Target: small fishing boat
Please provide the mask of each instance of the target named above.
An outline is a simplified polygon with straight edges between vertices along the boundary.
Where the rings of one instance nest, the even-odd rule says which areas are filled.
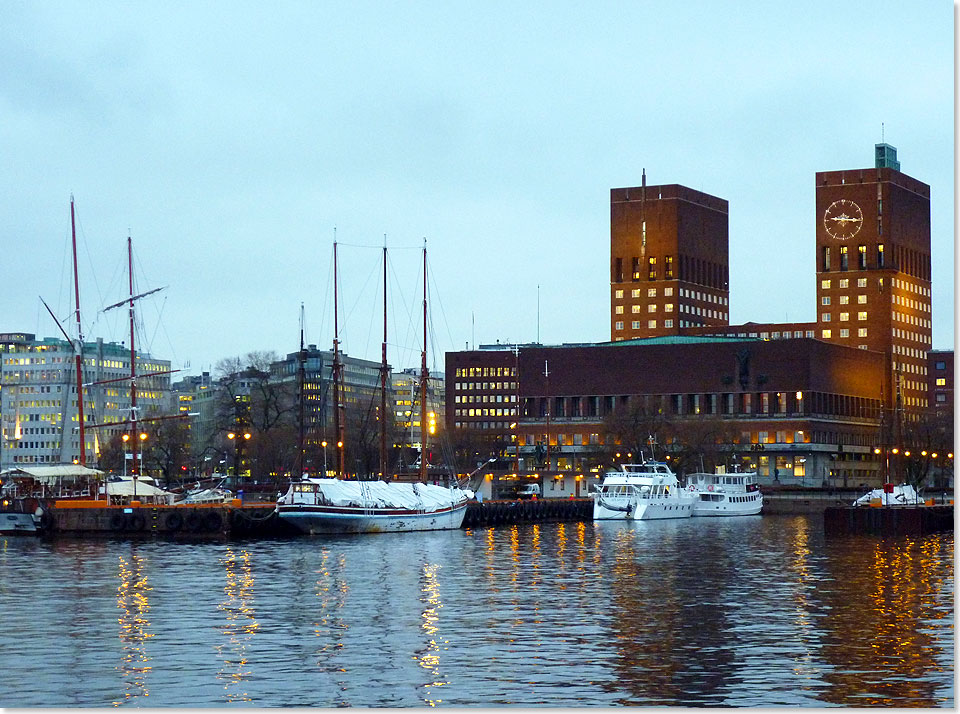
[[[687,491],[695,496],[693,516],[730,516],[757,515],[762,511],[763,498],[755,479],[756,474],[751,472],[723,474],[695,473],[686,477]]]
[[[641,464],[622,464],[620,470],[608,472],[594,496],[593,520],[621,520],[625,519],[644,520],[687,518],[693,515],[694,494],[684,490],[680,485],[676,476],[665,462],[647,461]]]

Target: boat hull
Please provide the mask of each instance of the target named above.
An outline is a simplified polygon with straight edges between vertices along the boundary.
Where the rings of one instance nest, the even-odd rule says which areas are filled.
[[[378,533],[460,529],[466,512],[467,502],[455,506],[428,512],[402,509],[373,509],[312,505],[282,505],[277,507],[278,516],[301,532],[310,535],[323,534]]]
[[[40,531],[32,514],[27,513],[9,512],[0,512],[0,535],[37,535]]]
[[[762,510],[762,500],[752,504],[725,504],[717,505],[695,504],[693,511],[693,517],[726,517],[743,516],[760,515]],[[724,505],[728,506],[726,508],[722,507]]]
[[[689,518],[693,516],[693,506],[692,501],[685,499],[672,499],[668,502],[635,503],[628,506],[608,502],[595,497],[593,515],[594,520],[655,520]]]

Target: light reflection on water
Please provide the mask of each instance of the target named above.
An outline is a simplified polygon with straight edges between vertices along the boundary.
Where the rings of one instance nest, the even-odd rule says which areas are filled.
[[[224,543],[194,543],[0,539],[0,706],[454,706],[501,705],[954,706],[954,534],[892,539],[823,536],[821,519],[803,516],[654,522],[537,524],[467,531]]]

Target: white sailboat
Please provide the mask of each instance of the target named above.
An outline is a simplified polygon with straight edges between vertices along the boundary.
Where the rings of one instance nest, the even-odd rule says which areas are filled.
[[[375,481],[348,480],[344,478],[344,449],[337,446],[337,478],[317,478],[305,477],[291,483],[287,491],[279,497],[276,508],[279,517],[305,534],[368,533],[460,529],[468,503],[474,496],[473,492],[458,485],[444,486],[427,483],[427,458],[420,458],[419,482]],[[333,375],[335,398],[335,427],[339,444],[344,442],[342,371],[339,354],[339,338],[337,318],[337,246],[334,242],[334,348]],[[426,247],[423,251],[423,343],[421,377],[421,453],[426,455],[426,387],[428,374],[426,363],[427,323],[427,276]],[[386,379],[386,247],[384,247],[384,330],[381,389],[385,401]],[[385,422],[381,419],[381,477],[387,478],[386,461]]]

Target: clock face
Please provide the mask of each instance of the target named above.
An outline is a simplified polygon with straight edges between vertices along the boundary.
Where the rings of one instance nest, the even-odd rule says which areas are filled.
[[[825,229],[830,236],[838,240],[846,240],[856,235],[861,228],[863,219],[861,209],[855,202],[845,199],[832,202],[825,212],[823,220]]]

